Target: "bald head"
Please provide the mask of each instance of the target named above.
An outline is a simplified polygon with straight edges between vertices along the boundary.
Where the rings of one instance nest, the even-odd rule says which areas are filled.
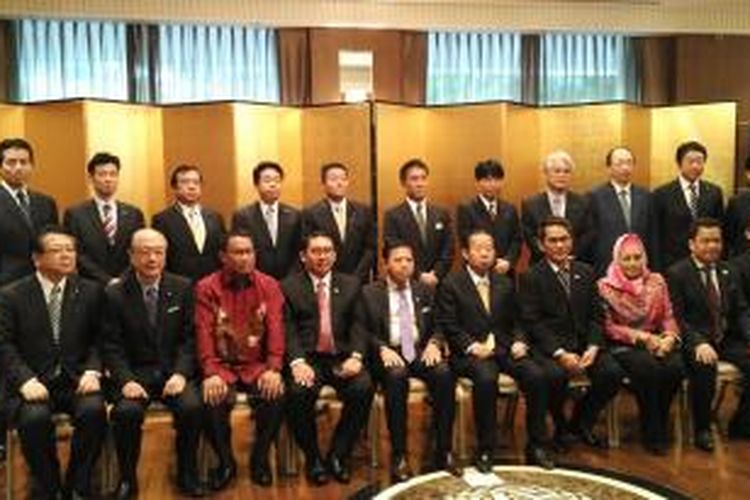
[[[130,250],[130,261],[132,266],[140,281],[148,283],[156,282],[161,278],[165,265],[167,244],[167,240],[159,231],[148,228],[137,230],[132,236]]]

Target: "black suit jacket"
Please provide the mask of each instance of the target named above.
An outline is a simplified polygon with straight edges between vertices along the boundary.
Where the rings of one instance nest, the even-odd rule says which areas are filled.
[[[709,334],[711,326],[711,318],[706,289],[702,280],[701,273],[692,258],[688,257],[677,262],[667,270],[666,275],[675,316],[680,327],[683,345],[691,357],[694,349],[698,344],[709,341]],[[750,336],[750,315],[739,278],[725,263],[721,262],[716,265],[720,290],[722,323],[725,327],[724,332],[724,342],[746,344]]]
[[[316,294],[313,283],[307,272],[301,271],[286,278],[282,283],[282,288],[285,298],[284,312],[286,341],[286,355],[288,362],[315,352],[318,341],[320,319]],[[348,354],[356,352],[366,356],[368,340],[367,334],[356,327],[354,320],[355,307],[360,295],[360,282],[356,276],[336,272],[332,273],[330,296],[331,322],[335,348],[338,353]]]
[[[724,225],[725,248],[727,254],[734,256],[743,254],[748,248],[747,241],[745,235],[745,230],[750,219],[750,190],[745,189],[739,192],[729,200],[726,211]]]
[[[650,195],[648,191],[638,186],[631,185],[629,198],[630,202],[630,216],[631,224],[628,228],[620,203],[612,183],[608,182],[591,191],[589,197],[593,223],[596,236],[595,249],[595,268],[598,275],[603,275],[611,261],[613,246],[617,239],[622,235],[629,232],[637,234],[645,245],[651,265],[655,267],[655,263],[658,252],[655,246],[656,238]]]
[[[591,211],[587,197],[568,191],[566,198],[565,217],[571,224],[573,228],[574,244],[574,254],[576,259],[591,263],[593,258],[595,235]],[[543,253],[540,247],[537,235],[539,225],[547,218],[553,214],[546,191],[522,200],[521,215],[524,239],[530,251],[532,264],[543,258]]]
[[[188,279],[169,273],[164,273],[159,286],[159,298],[156,327],[151,326],[144,301],[142,289],[133,271],[127,271],[120,281],[111,284],[105,288],[106,300],[102,349],[102,358],[116,387],[121,388],[126,382],[134,380],[143,385],[151,385],[161,383],[176,372],[190,379],[196,374],[196,355],[194,321],[194,300],[192,286]]]
[[[400,240],[410,243],[415,251],[415,270],[417,274],[432,271],[441,279],[447,274],[451,267],[454,253],[454,244],[451,226],[451,219],[447,210],[428,202],[426,206],[426,227],[427,239],[426,244],[421,240],[419,227],[407,200],[400,204],[387,210],[384,215],[384,223],[383,236],[386,241]]]
[[[98,346],[101,323],[102,289],[97,283],[72,275],[67,278],[62,300],[60,330],[60,346],[56,347],[53,342],[53,334],[43,290],[37,276],[33,274],[22,278],[0,290],[0,356],[11,394],[15,394],[25,382],[36,376],[43,384],[53,379],[56,365],[73,381],[77,381],[85,370],[101,370]]]
[[[78,262],[79,272],[82,276],[96,280],[105,285],[112,279],[121,275],[129,265],[129,258],[128,251],[132,234],[145,226],[144,216],[140,209],[128,203],[116,201],[117,213],[117,228],[114,245],[109,245],[95,200],[90,199],[66,210],[63,220],[64,226],[78,239]]]
[[[592,266],[576,261],[571,264],[570,280],[571,291],[569,297],[558,277],[545,259],[537,263],[521,276],[520,287],[520,300],[522,321],[525,330],[530,336],[533,346],[546,356],[551,356],[560,348],[570,352],[582,353],[589,345],[601,346],[603,342],[602,328],[603,313],[597,289],[595,276]]]
[[[463,354],[473,342],[484,342],[490,332],[494,334],[497,354],[505,355],[515,340],[525,340],[517,325],[517,306],[513,283],[508,277],[494,272],[490,272],[490,313],[486,309],[466,267],[461,269],[451,272],[442,283],[437,292],[437,319],[439,327],[455,352]]]
[[[217,270],[221,265],[219,258],[219,252],[222,238],[225,232],[225,227],[223,219],[219,213],[201,206],[201,215],[205,224],[206,237],[202,253],[196,246],[192,231],[179,206],[175,204],[156,214],[152,219],[152,227],[164,234],[169,244],[167,251],[167,271],[187,277],[194,283],[203,277]]]
[[[374,264],[375,248],[375,237],[372,212],[368,206],[347,199],[346,229],[343,243],[331,209],[330,203],[326,200],[322,200],[306,208],[302,213],[302,234],[306,235],[314,231],[322,231],[332,236],[337,254],[335,269],[340,272],[357,275],[363,283],[368,281]]]
[[[379,352],[380,347],[391,346],[390,339],[390,303],[387,282],[383,280],[379,280],[363,287],[360,300],[357,305],[355,316],[357,326],[367,334],[374,354]],[[421,352],[431,339],[442,344],[443,336],[437,329],[435,321],[435,314],[433,300],[434,296],[431,289],[420,282],[413,281],[409,284],[411,288],[412,302],[414,307],[413,314],[419,332],[419,336],[416,347],[417,352]]]
[[[660,268],[665,269],[689,255],[688,241],[689,237],[689,230],[693,220],[678,178],[656,189],[653,193],[653,208],[659,239],[657,246],[661,257]],[[698,217],[711,217],[722,222],[724,213],[723,202],[723,195],[720,187],[700,179],[699,184]]]
[[[43,226],[58,223],[58,210],[55,202],[51,197],[28,189],[32,226],[28,222],[16,201],[8,191],[0,185],[0,285],[8,284],[17,279],[34,272],[34,268],[31,258],[33,243],[36,234]]]
[[[274,247],[269,231],[264,219],[259,201],[238,209],[233,215],[232,222],[232,229],[239,229],[247,231],[251,234],[256,254],[256,266],[259,270],[280,280],[298,268],[301,237],[301,216],[298,210],[288,205],[282,203],[278,203],[278,216],[277,241]]]
[[[457,230],[460,242],[464,242],[471,232],[478,229],[483,229],[493,236],[497,253],[497,256],[509,261],[514,268],[520,254],[522,239],[517,211],[513,205],[502,200],[497,200],[497,215],[493,220],[483,201],[477,196],[457,207]]]

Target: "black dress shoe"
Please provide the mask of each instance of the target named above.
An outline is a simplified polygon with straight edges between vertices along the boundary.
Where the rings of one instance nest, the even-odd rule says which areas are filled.
[[[478,471],[485,474],[491,472],[493,464],[491,454],[487,452],[482,452],[477,455],[475,462],[475,466]]]
[[[536,465],[548,470],[555,467],[554,461],[542,446],[531,446],[526,451],[526,461],[528,465]]]
[[[391,466],[391,470],[390,475],[392,483],[404,482],[411,478],[413,474],[410,468],[407,460],[402,456],[396,456],[392,458]]]
[[[566,453],[570,451],[573,445],[576,440],[576,436],[572,433],[568,431],[556,432],[553,439],[553,447],[556,452],[562,454]]]
[[[608,442],[604,439],[594,433],[590,430],[580,430],[577,434],[580,441],[590,447],[604,450],[609,448]]]
[[[1,463],[5,462],[6,458],[6,449],[5,444],[0,443],[0,463]],[[5,440],[5,435],[1,435],[3,436],[0,436],[0,440]]]
[[[666,456],[668,453],[668,448],[667,443],[659,441],[648,441],[643,444],[646,451],[655,456]]]
[[[713,452],[715,447],[713,437],[709,430],[704,430],[696,433],[695,438],[695,445],[697,448],[707,452]]]
[[[348,466],[343,459],[335,455],[331,454],[328,459],[328,469],[331,475],[340,483],[344,484],[349,483],[351,476],[350,471]]]
[[[273,478],[270,466],[267,460],[260,460],[258,461],[251,461],[251,474],[250,474],[252,482],[261,486],[270,486],[273,482]]]
[[[114,497],[117,499],[127,499],[136,498],[138,494],[138,486],[136,480],[121,480],[115,492]]]
[[[318,486],[328,483],[329,479],[328,472],[320,457],[313,458],[315,459],[306,460],[306,475],[309,483]]]
[[[214,491],[219,491],[227,487],[235,478],[237,473],[236,462],[232,461],[232,462],[220,465],[210,471],[209,476],[209,488]]]
[[[463,468],[458,466],[452,453],[448,452],[449,453],[439,454],[438,455],[435,461],[436,469],[445,471],[456,477],[461,477],[463,474]]]
[[[177,484],[178,490],[180,491],[181,495],[189,497],[202,497],[207,495],[208,491],[204,484],[195,477],[195,475],[190,474],[178,475]]]

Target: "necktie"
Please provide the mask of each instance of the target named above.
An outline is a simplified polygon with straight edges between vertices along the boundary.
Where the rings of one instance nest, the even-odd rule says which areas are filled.
[[[487,278],[482,278],[477,282],[476,287],[482,301],[484,307],[487,312],[490,312],[490,291],[489,282]]]
[[[273,245],[276,246],[277,234],[277,227],[275,215],[275,206],[271,205],[267,207],[265,214],[265,219],[271,239]]]
[[[697,184],[698,183],[694,182],[689,185],[689,207],[691,214],[694,219],[698,217],[698,197]]]
[[[116,231],[116,225],[115,221],[112,207],[109,202],[102,205],[103,218],[102,216],[102,222],[105,234],[110,245],[114,245],[115,241]]]
[[[316,291],[318,304],[319,318],[319,332],[317,348],[317,352],[328,353],[334,353],[334,343],[331,324],[330,302],[327,287],[323,280],[319,280],[316,286]]]
[[[346,216],[345,211],[342,205],[338,204],[333,206],[333,211],[335,220],[339,233],[341,241],[343,242],[345,238],[346,228]]]
[[[721,338],[723,334],[721,326],[721,312],[720,295],[712,276],[712,270],[711,266],[705,266],[701,269],[704,276],[704,284],[706,288],[706,294],[709,307],[709,311],[711,316],[711,328],[710,335],[712,340],[717,344],[721,342]]]
[[[565,291],[566,295],[570,296],[570,277],[569,270],[560,267],[557,274],[561,284],[562,284]]]
[[[194,207],[189,210],[189,216],[190,226],[195,244],[199,252],[202,254],[206,238],[206,234],[204,222],[199,210]]]
[[[563,202],[562,196],[557,195],[552,196],[552,211],[554,216],[560,217],[564,217]]]
[[[409,305],[406,288],[399,291],[399,327],[401,339],[401,352],[407,362],[411,362],[416,358],[414,332],[414,321],[411,307]]]
[[[31,224],[31,219],[30,206],[29,199],[26,193],[23,189],[16,190],[16,195],[19,205],[26,220]]]
[[[631,209],[628,190],[626,189],[621,189],[618,194],[619,194],[619,202],[622,209],[627,228],[630,229],[631,225]]]
[[[158,289],[154,286],[148,286],[144,292],[144,301],[148,317],[149,322],[152,326],[156,326],[157,321],[158,301]]]
[[[495,201],[489,202],[488,209],[490,216],[493,220],[496,218],[497,214],[497,205]]]
[[[53,336],[53,344],[58,347],[60,343],[60,324],[61,316],[62,294],[62,289],[60,283],[54,285],[50,293],[49,299],[47,304],[50,323]]]
[[[424,206],[423,202],[417,202],[415,209],[415,218],[420,232],[420,236],[423,242],[426,242],[427,238],[427,229],[426,218],[424,212]]]

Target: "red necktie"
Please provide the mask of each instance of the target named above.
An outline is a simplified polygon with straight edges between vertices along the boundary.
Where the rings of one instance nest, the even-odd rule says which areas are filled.
[[[316,291],[318,304],[320,323],[319,334],[318,338],[317,351],[323,353],[333,353],[335,349],[331,325],[330,301],[326,283],[322,280],[318,280],[316,287]]]

